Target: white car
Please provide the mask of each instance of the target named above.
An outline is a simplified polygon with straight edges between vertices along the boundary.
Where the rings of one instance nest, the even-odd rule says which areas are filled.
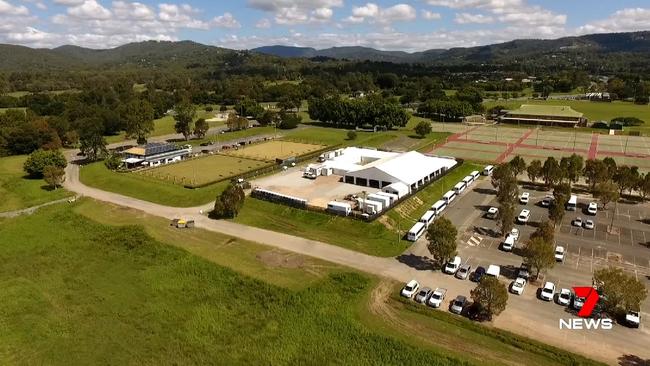
[[[571,290],[566,288],[562,288],[559,293],[557,300],[558,304],[564,306],[568,306],[570,303],[572,298],[572,294]]]
[[[487,212],[486,217],[490,219],[496,219],[499,211],[497,207],[490,207]]]
[[[549,207],[553,201],[554,199],[554,197],[550,195],[546,195],[542,201],[541,200],[541,205],[544,207]]]
[[[640,324],[640,316],[639,312],[635,311],[629,311],[626,315],[625,320],[628,326],[636,328],[638,328]]]
[[[437,288],[431,295],[429,298],[428,303],[429,306],[436,308],[440,307],[440,306],[444,300],[447,290],[442,288]]]
[[[540,294],[540,298],[545,301],[552,301],[555,293],[555,285],[551,282],[546,282],[541,290]]]
[[[415,295],[414,300],[419,303],[425,304],[432,292],[432,289],[428,287],[424,287]]]
[[[401,296],[408,298],[410,298],[416,293],[419,288],[419,283],[415,280],[411,280],[405,285],[401,291]]]
[[[577,297],[574,297],[572,305],[575,310],[579,310],[583,307],[585,300],[585,298],[575,296]]]
[[[587,212],[591,215],[596,215],[597,213],[597,204],[596,202],[592,202],[588,204]]]
[[[583,225],[584,228],[589,230],[593,230],[595,226],[595,225],[593,220],[585,220],[584,224]]]
[[[526,204],[529,202],[529,198],[530,196],[529,192],[523,192],[520,197],[519,200],[520,203],[525,205]]]
[[[519,229],[515,228],[513,228],[510,233],[509,235],[516,241],[519,239]]]
[[[572,225],[578,227],[582,227],[583,223],[582,219],[581,217],[577,217],[572,221]]]
[[[518,222],[523,224],[527,223],[530,217],[530,210],[526,209],[523,209],[517,218],[517,220]]]
[[[556,246],[554,254],[555,260],[558,262],[563,262],[565,257],[565,248],[562,246]]]
[[[512,251],[515,245],[515,239],[510,235],[512,234],[508,234],[505,239],[501,244],[501,248],[503,251],[510,252]]]
[[[511,292],[518,295],[522,295],[527,281],[521,277],[517,277],[511,284],[510,288],[510,292]]]
[[[459,256],[455,256],[451,261],[447,262],[444,268],[444,272],[448,274],[454,274],[457,272],[461,265],[462,260]]]

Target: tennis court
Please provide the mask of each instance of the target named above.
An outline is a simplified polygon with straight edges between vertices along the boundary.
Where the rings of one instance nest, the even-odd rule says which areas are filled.
[[[612,135],[599,135],[598,148],[599,152],[611,152],[629,154],[631,155],[638,154],[650,155],[650,138],[646,137],[634,136]]]

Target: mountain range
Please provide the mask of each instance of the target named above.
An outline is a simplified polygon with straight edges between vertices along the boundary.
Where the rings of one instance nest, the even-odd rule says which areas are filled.
[[[364,47],[337,47],[318,50],[313,48],[284,46],[270,46],[257,48],[247,51],[237,51],[189,41],[172,42],[166,41],[149,41],[127,44],[115,48],[99,50],[67,45],[51,49],[35,49],[18,45],[0,44],[0,71],[92,69],[99,67],[120,67],[124,65],[138,67],[210,67],[237,62],[242,57],[258,57],[264,63],[266,57],[340,59],[400,63],[437,64],[439,65],[534,62],[540,57],[548,58],[556,54],[569,53],[582,55],[584,59],[599,60],[598,56],[634,57],[637,62],[644,62],[650,57],[650,31],[625,33],[596,34],[550,40],[525,39],[490,45],[464,48],[436,49],[411,53],[399,51],[385,51]],[[631,62],[629,57],[623,62]]]

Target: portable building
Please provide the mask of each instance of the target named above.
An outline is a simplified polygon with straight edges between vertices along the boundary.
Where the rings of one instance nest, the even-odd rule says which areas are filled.
[[[341,215],[348,216],[351,212],[352,209],[350,204],[342,202],[330,201],[327,205],[327,210],[330,212]]]
[[[399,196],[395,194],[385,192],[381,191],[377,191],[376,194],[390,198],[390,205],[392,205],[397,201],[399,200]]]
[[[390,198],[376,194],[371,194],[367,196],[367,200],[372,201],[380,202],[384,208],[388,208],[386,207],[390,206]]]

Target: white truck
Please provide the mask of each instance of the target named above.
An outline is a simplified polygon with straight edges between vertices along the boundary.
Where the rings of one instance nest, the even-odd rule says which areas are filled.
[[[436,288],[436,289],[431,295],[428,301],[428,305],[432,307],[436,308],[440,307],[445,298],[447,291],[447,289],[441,288]]]

